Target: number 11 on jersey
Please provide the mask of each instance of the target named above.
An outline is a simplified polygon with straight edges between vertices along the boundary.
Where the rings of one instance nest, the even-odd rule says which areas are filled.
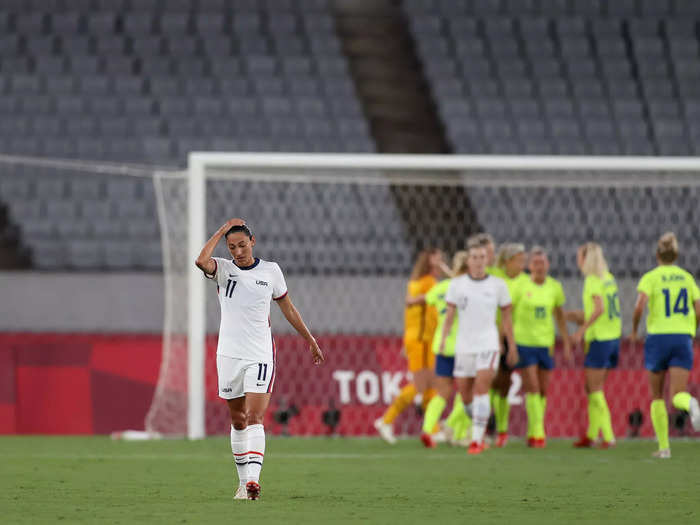
[[[233,280],[229,279],[228,280],[225,295],[227,297],[232,297],[233,292],[237,283],[238,282]]]

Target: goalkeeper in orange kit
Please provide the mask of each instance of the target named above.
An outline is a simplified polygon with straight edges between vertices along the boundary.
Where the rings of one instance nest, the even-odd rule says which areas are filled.
[[[406,294],[404,324],[404,346],[408,367],[413,377],[413,381],[402,388],[384,414],[374,422],[374,427],[385,441],[392,444],[396,441],[393,430],[393,421],[419,396],[424,407],[435,392],[432,388],[433,379],[434,355],[430,350],[430,346],[437,322],[437,313],[433,307],[426,306],[425,295],[437,282],[447,268],[440,249],[427,249],[420,253],[412,271]]]

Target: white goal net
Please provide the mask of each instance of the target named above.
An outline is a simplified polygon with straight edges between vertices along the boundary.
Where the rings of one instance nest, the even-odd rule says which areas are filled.
[[[350,435],[371,433],[371,420],[381,413],[405,377],[401,351],[403,300],[408,275],[417,251],[433,245],[449,255],[464,247],[467,235],[486,230],[498,243],[511,241],[544,246],[550,254],[551,274],[563,282],[570,307],[580,307],[581,280],[575,262],[576,247],[589,239],[601,243],[621,289],[621,304],[627,334],[637,278],[654,265],[654,241],[668,229],[678,234],[682,255],[680,263],[696,274],[700,269],[700,249],[697,244],[700,160],[693,159],[335,155],[316,155],[192,153],[188,174],[157,174],[155,184],[163,245],[166,312],[162,364],[156,393],[146,421],[147,430],[193,437],[228,432],[226,405],[217,400],[214,355],[219,316],[215,292],[194,266],[195,258],[208,236],[230,217],[244,217],[257,237],[256,256],[278,262],[287,276],[290,296],[329,356],[325,366],[314,370],[301,344],[273,306],[272,321],[281,361],[270,418],[277,431],[308,434],[336,431]],[[579,385],[570,383],[576,369],[562,363],[553,387],[561,401],[553,401],[549,417],[561,419],[558,435],[574,435],[574,416],[568,414],[576,406]],[[620,379],[611,386],[639,393],[632,402],[619,408],[618,425],[622,425],[629,411],[643,404],[647,385],[639,382],[640,351],[623,350]],[[329,428],[322,415],[335,406],[343,413],[339,428]],[[416,430],[415,417],[409,414],[399,421],[399,432]],[[216,255],[227,257],[222,244]]]

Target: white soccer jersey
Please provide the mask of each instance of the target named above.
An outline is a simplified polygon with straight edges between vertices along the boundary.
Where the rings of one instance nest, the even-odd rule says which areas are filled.
[[[499,350],[499,339],[496,318],[498,309],[511,304],[511,299],[506,283],[501,279],[490,275],[480,280],[474,280],[468,275],[463,275],[451,280],[446,296],[446,302],[455,306],[458,313],[458,329],[455,349],[455,353],[470,354]]]
[[[252,265],[247,267],[238,267],[233,261],[215,257],[216,267],[214,275],[209,277],[216,280],[221,313],[221,318],[217,350],[217,355],[259,362],[271,362],[275,359],[269,318],[271,299],[279,300],[287,294],[287,287],[282,271],[277,263],[256,259]]]

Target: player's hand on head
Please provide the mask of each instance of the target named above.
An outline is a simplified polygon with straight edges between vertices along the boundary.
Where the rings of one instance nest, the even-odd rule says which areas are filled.
[[[246,224],[245,220],[240,218],[230,218],[224,225],[224,229],[228,230],[229,229],[235,226],[242,226]]]
[[[310,351],[311,349],[313,364],[317,365],[321,364],[325,359],[323,353],[318,345],[315,340],[310,346]]]

